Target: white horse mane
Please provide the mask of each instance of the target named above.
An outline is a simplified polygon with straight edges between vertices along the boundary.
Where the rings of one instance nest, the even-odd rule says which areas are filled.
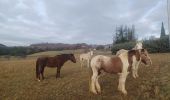
[[[135,47],[131,49],[133,50],[142,49],[143,47],[143,45],[141,41],[138,41],[135,46]],[[120,50],[116,52],[116,54],[117,56],[124,52],[128,52],[128,50],[122,49],[120,49]]]
[[[142,42],[138,41],[133,49],[133,50],[142,49],[143,47],[143,46]]]

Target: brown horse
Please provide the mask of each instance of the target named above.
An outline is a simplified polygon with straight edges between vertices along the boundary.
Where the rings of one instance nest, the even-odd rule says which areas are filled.
[[[57,69],[56,78],[60,77],[60,72],[61,68],[64,64],[65,62],[69,60],[73,62],[74,63],[76,63],[76,58],[75,60],[74,54],[60,54],[62,55],[57,55],[53,57],[41,57],[37,59],[36,64],[36,77],[38,80],[39,82],[40,80],[40,73],[42,77],[43,80],[44,78],[44,74],[43,76],[44,70],[44,69],[47,65],[47,67],[53,67],[51,68],[57,67]]]

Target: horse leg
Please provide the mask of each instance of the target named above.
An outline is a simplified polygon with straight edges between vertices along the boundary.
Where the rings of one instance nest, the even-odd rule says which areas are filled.
[[[80,60],[80,65],[82,69],[82,62]]]
[[[42,67],[41,72],[42,80],[44,80],[44,68],[46,67]]]
[[[37,77],[38,81],[40,81],[40,77],[42,66],[38,66],[37,73]]]
[[[80,61],[81,67],[82,69],[83,66],[83,60]]]
[[[138,70],[140,62],[139,61],[136,65],[135,76],[138,77],[139,77],[138,72]]]
[[[122,72],[124,73],[120,73],[119,76],[119,83],[118,90],[122,91],[122,93],[126,95],[127,93],[126,89],[125,88],[125,83],[127,76],[129,73],[130,72]]]
[[[102,73],[99,71],[98,70],[98,75],[96,79],[96,83],[95,81],[96,85],[95,83],[98,94],[99,93],[101,93],[101,88],[99,83],[98,80],[100,76],[98,76]]]
[[[41,66],[38,62],[37,60],[36,65],[36,78],[39,82],[40,80],[40,70],[39,70]]]
[[[118,89],[120,92],[122,89],[121,85],[122,87],[121,82],[120,76],[121,78],[122,73],[117,74],[119,75],[119,78]]]
[[[90,60],[88,58],[87,62],[87,66],[89,69],[90,64]]]
[[[136,77],[136,63],[133,63],[132,66],[132,75],[135,79]]]
[[[93,74],[91,78],[91,92],[94,92],[92,93],[97,94],[96,87],[96,79],[98,75],[97,69],[94,69],[93,71],[93,68],[92,68]]]
[[[57,69],[56,78],[60,77],[60,71],[61,67],[57,67]]]

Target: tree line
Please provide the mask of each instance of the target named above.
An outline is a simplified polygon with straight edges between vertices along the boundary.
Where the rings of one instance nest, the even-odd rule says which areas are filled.
[[[135,45],[137,40],[135,29],[135,27],[133,24],[131,27],[127,27],[125,24],[125,26],[121,25],[120,27],[116,27],[115,33],[114,33],[112,49],[111,50],[114,55],[118,50],[122,49],[126,49],[128,50],[132,49]],[[169,42],[169,38],[166,34],[164,30],[165,30],[163,24],[164,23],[162,23],[160,35],[160,38],[155,38],[154,36],[150,36],[150,38],[149,39],[145,39],[141,40],[143,41],[143,47],[147,49],[150,53],[161,53],[170,52]]]
[[[30,54],[42,51],[43,50],[37,49],[26,47],[0,47],[0,55],[4,55],[8,56],[6,55],[11,56],[22,56],[20,57],[24,56],[23,57],[29,54]]]
[[[123,26],[125,25],[120,25],[122,26],[116,27],[116,31],[113,39],[113,43],[115,44],[128,42],[135,41],[137,40],[135,34],[135,26],[133,25],[130,27],[126,26],[128,25]]]

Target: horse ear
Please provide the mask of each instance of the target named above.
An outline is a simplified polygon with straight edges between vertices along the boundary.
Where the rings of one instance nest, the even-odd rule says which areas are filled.
[[[143,48],[140,50],[143,52],[146,50]]]
[[[143,43],[143,40],[139,40],[141,41],[138,41],[138,43]]]

